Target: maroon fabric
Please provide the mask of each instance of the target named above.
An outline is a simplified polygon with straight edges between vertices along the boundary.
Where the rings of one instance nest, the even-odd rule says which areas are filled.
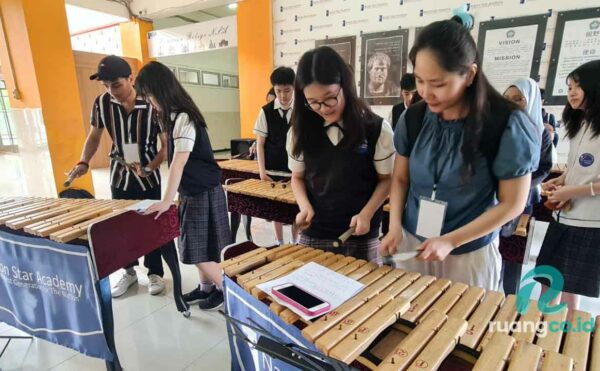
[[[156,221],[154,215],[142,215],[134,211],[130,211],[92,225],[89,232],[90,240],[90,246],[94,255],[99,278],[103,278],[156,249],[179,236],[179,220],[176,206],[173,206]]]
[[[553,219],[553,214],[552,210],[549,209],[544,206],[544,204],[547,200],[547,198],[543,196],[542,197],[542,201],[538,204],[534,205],[533,210],[533,217],[537,220],[535,221],[551,222]]]
[[[234,245],[227,246],[222,252],[223,256],[223,261],[230,259],[259,248],[259,247],[251,241],[246,241],[244,242],[238,243]]]
[[[524,259],[524,254],[526,249],[527,239],[526,237],[516,236],[514,235],[510,237],[500,237],[500,241],[499,248],[501,255],[504,261],[512,262],[522,264]]]
[[[259,174],[248,172],[239,171],[226,169],[220,169],[222,170],[221,179],[221,184],[225,184],[225,180],[235,178],[244,179],[260,179]]]
[[[256,197],[229,192],[228,193],[228,211],[237,213],[274,221],[292,225],[299,210],[297,205]]]
[[[500,242],[499,249],[503,259],[505,261],[521,264],[523,263],[525,250],[526,251],[527,237],[513,236],[507,238],[503,237],[500,237]],[[549,222],[553,220],[552,211],[545,207],[544,204],[548,198],[542,196],[542,201],[534,205],[532,215],[536,221]],[[555,178],[561,174],[558,173],[550,173],[545,181]],[[529,225],[528,230],[529,232]]]

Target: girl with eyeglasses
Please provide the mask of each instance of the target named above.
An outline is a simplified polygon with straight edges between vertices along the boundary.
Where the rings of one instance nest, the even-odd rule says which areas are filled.
[[[394,158],[393,135],[390,125],[374,113],[357,95],[353,75],[349,67],[333,49],[324,46],[306,52],[301,58],[298,65],[295,86],[295,97],[292,121],[292,129],[288,134],[287,150],[289,155],[289,167],[292,172],[292,187],[300,209],[296,219],[297,225],[303,230],[299,243],[307,246],[337,252],[367,260],[377,260],[378,237],[382,214],[381,206],[389,193],[390,181]],[[342,248],[332,249],[333,241],[351,227],[356,230]]]

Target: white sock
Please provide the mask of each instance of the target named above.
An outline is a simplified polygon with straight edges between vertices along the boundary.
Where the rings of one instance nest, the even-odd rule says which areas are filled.
[[[199,287],[200,285],[200,290],[204,292],[209,293],[213,291],[215,287],[215,284],[211,281],[201,281]]]

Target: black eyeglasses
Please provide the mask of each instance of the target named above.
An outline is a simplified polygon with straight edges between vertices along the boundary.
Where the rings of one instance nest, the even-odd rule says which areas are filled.
[[[335,107],[338,103],[338,98],[342,89],[341,86],[335,97],[333,97],[329,98],[322,102],[311,102],[305,101],[305,105],[309,108],[314,111],[320,111],[323,105],[324,106],[328,108],[332,108]]]

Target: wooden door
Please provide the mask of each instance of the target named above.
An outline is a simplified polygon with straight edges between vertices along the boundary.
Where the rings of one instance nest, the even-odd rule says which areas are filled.
[[[82,122],[86,131],[86,136],[90,129],[90,119],[92,107],[96,97],[106,91],[100,82],[89,80],[89,76],[96,73],[98,64],[106,55],[79,51],[74,51],[75,64],[80,94],[80,102],[83,114]],[[112,141],[105,129],[97,152],[91,160],[90,165],[92,169],[109,167],[109,155],[112,145]],[[136,59],[130,58],[124,58],[130,65],[135,76],[138,70],[138,63]]]

